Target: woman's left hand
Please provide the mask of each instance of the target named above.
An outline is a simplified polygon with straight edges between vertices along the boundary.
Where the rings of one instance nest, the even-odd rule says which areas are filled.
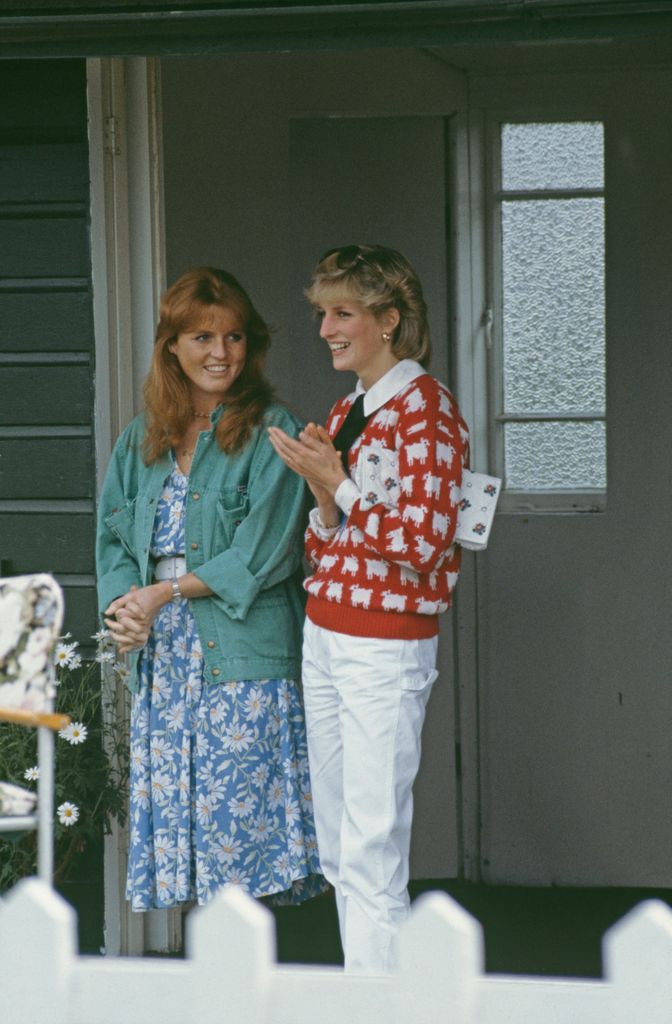
[[[296,440],[278,427],[268,427],[269,439],[276,452],[288,467],[306,480],[318,498],[317,490],[324,489],[332,498],[341,482],[347,478],[343,468],[341,458],[324,428],[309,423]]]
[[[122,654],[141,648],[146,644],[154,620],[159,611],[172,597],[172,592],[165,582],[155,583],[139,589],[133,588],[126,594],[114,600],[105,611],[105,622],[112,638]]]

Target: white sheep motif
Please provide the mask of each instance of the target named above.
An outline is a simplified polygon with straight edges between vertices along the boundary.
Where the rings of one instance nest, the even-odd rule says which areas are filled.
[[[326,596],[328,600],[333,600],[340,602],[342,597],[343,583],[331,581],[327,584]]]
[[[365,558],[366,570],[366,576],[368,580],[375,578],[382,580],[387,578],[389,571],[389,565],[383,560]]]
[[[407,434],[410,435],[417,433],[426,429],[427,425],[427,420],[423,420],[414,424],[407,429]]]
[[[368,588],[364,588],[354,585],[350,587],[351,597],[351,602],[353,607],[360,606],[368,609],[373,591],[374,590]]]
[[[396,553],[403,553],[407,551],[408,547],[404,539],[404,531],[402,527],[397,528],[389,533],[389,551]]]
[[[452,591],[455,587],[459,578],[459,572],[446,571],[446,579],[450,590]]]
[[[404,404],[408,413],[422,411],[426,408],[426,402],[422,395],[422,392],[416,388],[405,398]]]
[[[429,497],[439,497],[441,489],[442,481],[440,477],[434,475],[429,472],[426,472],[423,477],[425,494]]]
[[[375,539],[378,537],[380,523],[380,519],[379,515],[375,513],[371,513],[367,518],[365,530],[368,535]]]
[[[411,474],[400,478],[399,482],[402,493],[408,496],[413,492],[415,477]]]
[[[400,570],[400,579],[403,584],[409,584],[416,589],[419,587],[419,575],[415,570],[408,568],[402,566]],[[430,586],[431,584],[431,576],[430,578]]]
[[[339,556],[335,555],[327,554],[323,554],[320,560],[319,566],[321,570],[330,571],[338,561]]]
[[[419,526],[424,522],[427,511],[427,507],[423,505],[419,506],[409,504],[404,506],[402,513],[402,520],[406,522],[411,521],[416,525]]]
[[[422,537],[415,537],[415,548],[417,553],[423,562],[428,561],[434,553],[436,549],[436,547],[428,542]]]
[[[405,446],[404,450],[409,466],[413,466],[416,461],[422,463],[426,462],[428,454],[428,441],[424,438],[416,442],[411,443]]]
[[[439,412],[449,416],[453,415],[452,414],[452,404],[448,394],[441,390],[439,400]]]
[[[348,556],[344,556],[342,569],[341,570],[342,574],[358,575],[359,567],[359,562],[356,557],[347,555]]]
[[[448,530],[448,516],[434,510],[432,518],[432,533],[445,537]]]
[[[391,610],[400,612],[404,612],[406,601],[406,596],[396,594],[389,591],[384,591],[382,597],[382,606],[384,610]]]
[[[453,457],[455,454],[455,449],[453,445],[437,441],[436,444],[436,459],[438,465],[444,464],[448,467],[452,466]]]
[[[429,601],[421,598],[416,600],[416,606],[418,614],[438,614],[441,609],[441,602],[437,601]]]
[[[386,409],[382,408],[376,415],[373,421],[377,426],[391,428],[395,427],[399,418],[399,412],[393,409]]]

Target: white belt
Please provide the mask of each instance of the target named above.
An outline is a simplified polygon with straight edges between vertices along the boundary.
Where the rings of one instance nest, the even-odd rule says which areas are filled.
[[[172,579],[181,577],[187,573],[186,560],[185,556],[163,556],[156,563],[154,574],[154,578],[159,581]]]

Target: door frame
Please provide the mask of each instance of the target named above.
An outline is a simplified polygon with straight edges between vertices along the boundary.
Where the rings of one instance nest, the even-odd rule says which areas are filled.
[[[96,370],[95,421],[97,488],[99,494],[115,438],[141,407],[142,383],[150,364],[159,298],[165,287],[165,260],[160,71],[158,58],[135,58],[87,59],[87,95],[89,126],[91,249]],[[104,844],[104,891],[105,951],[110,955],[140,955],[147,949],[170,952],[181,946],[181,916],[178,911],[152,911],[142,915],[132,912],[124,897],[128,830],[115,824]],[[129,716],[127,693],[117,693],[117,714]]]

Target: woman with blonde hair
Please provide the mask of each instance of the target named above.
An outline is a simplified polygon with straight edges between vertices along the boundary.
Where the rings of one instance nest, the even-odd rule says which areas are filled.
[[[303,607],[296,576],[300,563],[304,497],[303,483],[276,460],[265,429],[273,424],[294,438],[300,427],[295,418],[275,400],[262,368],[270,342],[269,331],[236,278],[222,270],[201,266],[182,275],[162,297],[152,363],[145,385],[145,409],[120,435],[111,459],[99,505],[97,551],[99,601],[112,637],[129,659],[132,698],[130,844],[126,894],[135,910],[206,902],[221,884],[237,884],[256,896],[284,894],[289,902],[307,898],[323,888],[316,849],[302,707],[297,686]]]
[[[468,456],[468,431],[450,391],[425,370],[431,353],[425,303],[416,273],[400,252],[382,246],[352,245],[330,251],[319,261],[306,294],[320,318],[320,336],[329,345],[335,370],[354,372],[359,377],[355,390],[333,406],[324,428],[310,424],[295,439],[278,427],[268,428],[273,445],[285,463],[306,480],[316,500],[306,535],[306,553],[314,572],[304,584],[308,593],[303,654],[303,681],[317,832],[322,869],[335,888],[347,971],[388,973],[394,965],[393,935],[409,911],[407,884],[412,812],[412,787],[419,766],[421,729],[436,669],[438,618],[450,605],[460,566],[460,552],[454,541],[461,476]]]

